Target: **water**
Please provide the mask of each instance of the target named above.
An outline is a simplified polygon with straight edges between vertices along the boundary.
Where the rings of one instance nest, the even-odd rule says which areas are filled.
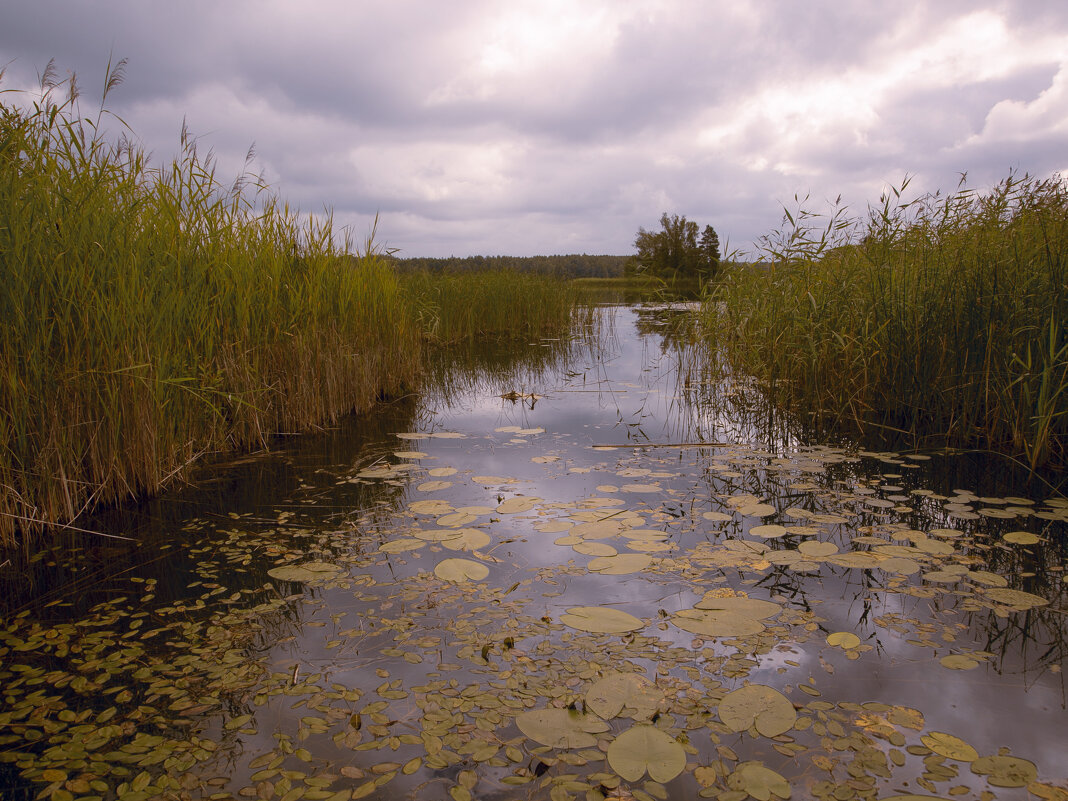
[[[716,358],[690,343],[686,305],[606,307],[577,338],[453,355],[428,391],[334,430],[278,442],[270,452],[205,469],[188,491],[99,517],[53,549],[10,557],[0,574],[5,605],[0,651],[0,783],[6,797],[199,798],[723,798],[886,798],[901,794],[1007,798],[1050,797],[1065,783],[1065,503],[1043,484],[975,454],[886,453],[808,443],[803,428],[761,403],[753,387],[712,368]]]

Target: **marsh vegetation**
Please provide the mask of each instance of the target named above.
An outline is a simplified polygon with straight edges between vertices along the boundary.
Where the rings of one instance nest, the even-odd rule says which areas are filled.
[[[1068,187],[1060,176],[1044,180],[1011,176],[989,191],[977,192],[962,186],[955,191],[905,200],[907,185],[889,192],[859,220],[840,206],[821,214],[801,206],[788,214],[783,228],[764,239],[763,262],[730,268],[706,309],[707,328],[736,371],[757,378],[772,397],[806,417],[821,432],[858,431],[913,445],[942,444],[999,450],[1017,456],[1032,467],[1065,463],[1068,449]]]
[[[326,219],[302,216],[252,178],[225,187],[187,135],[179,158],[159,169],[126,140],[111,141],[53,87],[36,106],[4,109],[0,134],[0,315],[0,536],[46,524],[52,535],[3,552],[0,573],[0,794],[6,799],[125,801],[246,798],[321,801],[394,798],[766,800],[1066,799],[1064,756],[1068,505],[1049,466],[1064,457],[1065,187],[1060,181],[1009,180],[992,192],[883,203],[861,223],[801,212],[765,243],[771,261],[759,269],[730,264],[716,293],[697,303],[634,298],[650,281],[571,283],[513,271],[400,269],[370,241],[355,249]],[[876,449],[848,433],[873,428],[902,435],[908,448]],[[1030,471],[979,450],[1019,452]],[[941,448],[945,441],[977,446],[963,456]],[[611,303],[590,301],[608,283]],[[164,486],[185,471],[190,485]]]

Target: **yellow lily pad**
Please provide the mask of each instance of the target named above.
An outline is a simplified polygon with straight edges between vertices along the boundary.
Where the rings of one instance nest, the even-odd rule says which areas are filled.
[[[632,673],[618,673],[609,675],[594,683],[586,693],[586,706],[605,720],[609,720],[626,711],[628,716],[637,720],[646,719],[655,714],[664,698],[664,693],[652,682],[640,674]]]
[[[645,623],[640,619],[624,611],[608,607],[592,606],[571,607],[560,618],[565,625],[584,631],[595,633],[621,633],[638,630],[644,627]]]
[[[594,735],[608,730],[607,724],[599,718],[581,713],[573,709],[549,708],[525,711],[516,716],[516,724],[523,734],[535,741],[553,748],[588,748],[596,745],[598,738]]]
[[[971,764],[971,771],[978,775],[985,775],[991,785],[1008,788],[1025,786],[1037,779],[1037,769],[1034,763],[1023,758],[1007,755],[994,755],[975,759]]]
[[[713,637],[725,637],[746,636],[758,633],[764,630],[764,625],[757,619],[737,612],[694,609],[684,609],[672,615],[671,622],[679,628],[690,633]]]
[[[343,572],[341,568],[333,564],[315,561],[297,565],[285,565],[273,568],[267,571],[269,576],[282,580],[299,582],[328,579],[336,576]]]
[[[833,647],[840,647],[845,650],[857,648],[861,643],[860,639],[855,633],[841,631],[832,633],[826,637],[827,644]]]
[[[727,778],[727,785],[733,790],[744,792],[758,801],[770,801],[774,798],[784,801],[791,798],[791,787],[784,777],[757,761],[748,761],[740,764]]]
[[[623,575],[638,572],[647,568],[652,564],[652,557],[642,553],[626,553],[610,556],[599,557],[591,560],[586,567],[590,571],[605,575]]]
[[[608,747],[607,756],[609,764],[616,773],[627,781],[635,782],[648,772],[651,779],[663,783],[672,780],[684,770],[686,762],[686,753],[682,745],[664,731],[653,726],[641,724],[633,726],[616,737]]]
[[[464,583],[470,581],[478,581],[486,578],[489,573],[488,567],[484,564],[471,560],[459,558],[447,558],[438,563],[434,570],[435,575],[442,580],[458,583]]]
[[[932,751],[942,756],[952,759],[965,762],[971,762],[978,758],[978,753],[973,747],[963,740],[952,735],[940,732],[932,732],[921,737],[921,742]]]
[[[720,702],[718,708],[720,719],[733,731],[740,732],[745,731],[754,726],[761,735],[767,737],[774,737],[784,733],[792,728],[797,718],[797,714],[792,703],[782,693],[768,686],[755,684],[746,686],[727,694]]]

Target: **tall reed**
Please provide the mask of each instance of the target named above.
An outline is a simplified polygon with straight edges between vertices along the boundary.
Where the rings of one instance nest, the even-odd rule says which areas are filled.
[[[433,273],[418,271],[402,275],[401,280],[412,301],[418,319],[428,341],[441,345],[474,338],[513,339],[526,341],[542,335],[565,333],[580,293],[567,281],[550,276],[502,269],[456,273]]]
[[[1068,458],[1068,185],[1058,176],[1043,180],[1011,175],[988,192],[976,192],[962,184],[953,192],[903,200],[907,182],[885,194],[863,219],[852,218],[839,204],[828,214],[788,211],[783,228],[763,238],[761,263],[733,267],[705,308],[706,328],[722,346],[733,366],[760,379],[774,398],[806,414],[816,423],[895,433],[915,442],[930,441],[999,449],[1022,456],[1033,468]]]
[[[256,181],[221,185],[210,157],[202,157],[183,130],[181,154],[165,167],[151,167],[143,151],[125,139],[110,141],[101,133],[100,120],[81,115],[73,80],[65,88],[46,79],[41,98],[29,105],[0,105],[0,496],[0,543],[44,523],[71,520],[92,504],[154,490],[204,452],[259,443],[271,433],[301,428],[371,404],[381,395],[398,391],[415,380],[422,359],[418,324],[394,272],[369,248],[354,258],[337,239],[330,217],[304,218]]]

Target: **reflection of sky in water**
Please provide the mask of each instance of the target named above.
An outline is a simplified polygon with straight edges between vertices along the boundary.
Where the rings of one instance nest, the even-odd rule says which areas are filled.
[[[587,572],[590,557],[553,541],[567,534],[537,531],[535,524],[589,510],[545,508],[597,497],[624,501],[595,511],[605,516],[627,509],[643,517],[640,527],[665,532],[682,557],[731,537],[746,537],[756,518],[733,513],[731,522],[708,521],[701,513],[728,511],[723,497],[747,491],[782,508],[798,503],[835,505],[789,485],[801,478],[849,495],[872,465],[839,465],[809,473],[774,473],[763,456],[742,464],[727,447],[639,448],[632,445],[724,441],[759,447],[791,441],[787,435],[768,435],[717,385],[695,372],[689,389],[679,378],[678,365],[692,365],[693,351],[665,332],[669,316],[663,309],[602,309],[598,338],[573,344],[570,360],[554,356],[547,367],[491,376],[468,375],[445,390],[428,392],[417,410],[399,410],[389,426],[413,426],[424,432],[460,432],[463,439],[362,434],[359,441],[294,442],[283,453],[275,493],[234,508],[232,490],[220,493],[235,512],[252,512],[269,526],[279,509],[293,510],[310,530],[342,531],[348,546],[372,554],[379,545],[418,529],[437,529],[436,515],[408,513],[406,504],[440,498],[454,506],[497,506],[501,499],[524,495],[543,499],[533,510],[512,514],[491,512],[468,524],[490,534],[487,586],[503,589],[526,581],[504,599],[529,617],[556,620],[571,606],[611,606],[651,621],[640,634],[660,639],[661,647],[731,656],[736,650],[720,640],[696,637],[666,622],[672,613],[692,607],[706,590],[730,587],[793,609],[811,609],[823,620],[808,635],[795,630],[768,653],[753,655],[749,681],[793,690],[788,697],[799,705],[812,700],[795,688],[813,679],[821,699],[832,704],[876,701],[922,709],[928,731],[954,732],[988,755],[1003,746],[1039,764],[1040,777],[1064,777],[1064,677],[1030,665],[1010,645],[1004,676],[988,663],[968,672],[946,670],[937,660],[951,650],[983,649],[987,613],[953,614],[956,595],[933,600],[879,591],[887,577],[876,572],[825,565],[807,576],[779,566],[759,571],[709,566],[686,573],[656,569],[617,577]],[[406,688],[425,684],[440,660],[463,665],[441,674],[464,686],[496,675],[457,655],[450,623],[466,611],[461,600],[434,608],[434,582],[420,579],[442,559],[470,555],[429,543],[411,552],[376,555],[377,562],[353,570],[374,580],[353,588],[304,587],[313,602],[292,604],[298,619],[276,621],[267,651],[271,672],[323,675],[323,682],[365,689],[363,704],[373,699],[381,668]],[[397,643],[381,621],[411,614],[420,633],[442,638],[441,653],[415,665],[381,652]],[[274,747],[273,733],[294,731],[306,710],[285,697],[256,711],[259,734],[244,736],[245,754],[262,753]],[[367,764],[414,754],[355,756],[325,735],[311,735],[305,744],[320,760]],[[803,757],[796,768],[763,743],[738,735],[723,741],[787,774],[812,770]],[[938,649],[908,643],[919,624],[949,625],[965,622],[957,642]],[[850,631],[875,648],[853,662],[823,639],[834,631]],[[360,468],[405,461],[418,465],[411,475],[349,483]],[[856,526],[828,524],[818,536],[848,552]],[[454,467],[447,490],[418,491],[430,468]],[[415,793],[427,770],[385,786],[380,798]],[[875,463],[875,471],[902,476],[892,481],[907,488],[926,486],[904,466]],[[503,640],[503,617],[476,623],[486,643]],[[420,712],[411,698],[391,705],[389,715],[415,723]],[[892,612],[910,620],[903,633],[875,624],[875,618]],[[960,764],[961,776],[950,783],[985,788]],[[576,632],[566,629],[541,636],[559,646]],[[711,759],[711,739],[697,735],[700,759]],[[624,492],[625,485],[656,483],[660,492]],[[472,477],[489,475],[516,481],[482,486]],[[526,435],[495,431],[508,425],[545,431]],[[499,396],[510,390],[540,396],[513,402]],[[767,542],[773,550],[797,546],[797,537]],[[625,537],[597,539],[627,554]],[[424,451],[426,458],[397,459],[395,451]],[[617,475],[620,470],[665,472],[667,476]],[[445,785],[437,784],[421,797],[446,797]],[[245,781],[253,771],[232,767],[234,782]],[[741,679],[723,677],[726,687],[739,686]],[[713,469],[712,461],[730,462],[729,469]],[[653,673],[653,660],[634,659]],[[498,797],[480,784],[479,797]],[[628,445],[599,451],[592,445]],[[371,522],[368,509],[379,509],[379,518]],[[1000,799],[1022,796],[999,790]]]
[[[685,354],[662,346],[655,336],[634,337],[634,312],[620,309],[614,333],[598,355],[587,350],[564,369],[532,377],[515,390],[540,395],[536,402],[506,401],[482,384],[430,412],[430,430],[462,431],[468,439],[422,439],[410,445],[431,455],[424,465],[456,467],[455,485],[442,493],[409,492],[408,500],[444,496],[454,505],[496,505],[499,496],[532,495],[549,502],[569,502],[593,496],[622,498],[626,508],[644,514],[647,528],[668,530],[685,551],[714,528],[696,523],[679,531],[649,518],[668,496],[599,491],[597,485],[620,485],[645,479],[616,476],[617,468],[638,463],[633,449],[593,450],[591,444],[689,442],[716,430],[728,432],[733,424],[706,414],[703,418],[677,401],[676,368]],[[784,643],[784,649],[764,656],[750,678],[780,686],[779,670],[798,683],[813,677],[825,700],[899,704],[924,710],[928,730],[957,732],[986,754],[1010,744],[1014,753],[1036,760],[1045,771],[1062,763],[1063,688],[1059,678],[1048,673],[1027,679],[999,676],[987,664],[967,673],[945,670],[929,650],[906,642],[907,637],[873,625],[870,618],[892,609],[922,621],[930,618],[926,600],[894,595],[875,600],[866,623],[857,623],[862,608],[852,600],[856,571],[824,567],[819,576],[789,579],[815,600],[826,629],[803,645]],[[558,576],[552,597],[528,597],[533,611],[556,618],[571,605],[613,605],[645,618],[691,606],[699,598],[686,583],[652,575],[604,576],[584,573]],[[517,515],[493,515],[502,519],[487,526],[489,515],[470,525],[489,529],[496,539],[514,539],[491,552],[504,562],[493,566],[489,580],[503,586],[544,565],[586,564],[590,558],[552,541],[562,535],[535,532],[536,511]],[[643,451],[641,461],[652,469],[678,472],[678,479],[655,479],[665,488],[704,492],[696,498],[695,511],[721,508],[710,500],[697,451]],[[878,650],[852,663],[838,650],[822,643],[825,632],[854,631]],[[469,476],[482,474],[519,479],[519,483],[483,488],[471,482]],[[686,648],[694,636],[669,625],[655,636]],[[522,436],[493,430],[505,426],[546,429],[544,433]],[[408,571],[432,564],[408,556]],[[553,463],[535,464],[531,457],[558,456]],[[626,553],[622,538],[603,540]],[[966,767],[957,782],[972,781]],[[422,518],[422,527],[433,527],[433,518]],[[757,597],[765,597],[758,588],[748,589]],[[666,464],[647,464],[664,456]],[[969,644],[966,632],[957,646]]]

